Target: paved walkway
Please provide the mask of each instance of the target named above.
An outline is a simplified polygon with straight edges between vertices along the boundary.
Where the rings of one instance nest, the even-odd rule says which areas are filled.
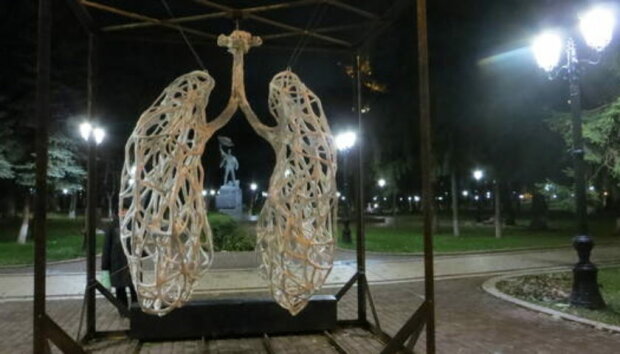
[[[435,261],[435,274],[438,279],[487,274],[495,274],[509,271],[573,265],[576,258],[575,252],[569,248],[543,250],[447,256],[437,257]],[[213,269],[197,283],[195,295],[202,295],[249,291],[258,291],[266,289],[266,284],[258,274],[256,266],[257,262],[254,252],[217,253]],[[401,282],[420,280],[423,276],[423,262],[422,257],[370,255],[367,261],[367,275],[370,282],[374,284]],[[81,298],[85,287],[85,276],[83,270],[83,262],[75,262],[50,267],[47,279],[47,299],[60,299]],[[33,297],[33,276],[30,268],[12,270],[0,275],[0,302],[27,300]],[[355,273],[356,263],[352,252],[339,252],[333,269],[326,283],[326,288],[340,287]],[[620,244],[596,247],[593,253],[593,261],[599,264],[620,262]],[[238,265],[245,267],[231,269],[231,259],[236,260]]]
[[[519,270],[564,266],[569,267],[576,261],[574,251],[570,249],[548,250],[436,257],[437,341],[438,353],[618,353],[620,346],[620,335],[607,333],[587,326],[555,319],[514,305],[488,295],[479,287],[491,275]],[[393,335],[421,303],[423,267],[421,257],[370,255],[367,262],[368,276],[382,326],[386,332]],[[0,353],[31,353],[32,331],[32,271],[27,268],[4,271],[0,278]],[[196,297],[266,296],[264,285],[253,268],[256,262],[253,253],[218,254],[214,269],[198,286]],[[48,278],[48,299],[64,300],[48,302],[48,312],[71,336],[77,337],[84,285],[83,261],[50,266]],[[261,338],[244,338],[231,340],[187,341],[140,344],[133,340],[105,341],[91,345],[89,349],[103,353],[127,353],[139,348],[142,353],[265,353]],[[271,338],[271,345],[276,353],[337,353],[324,335],[305,335],[301,336],[277,336]],[[350,353],[377,353],[382,345],[373,335],[359,329],[343,329],[332,333]],[[332,293],[353,274],[355,268],[354,253],[339,252],[335,266],[323,293]],[[106,300],[99,298],[97,309],[98,329],[105,330],[128,328],[127,320],[122,319]],[[599,264],[620,263],[620,245],[597,246],[592,259]],[[356,309],[355,290],[351,289],[338,305],[339,319],[353,318]],[[226,262],[236,256],[241,264],[252,268],[230,269]],[[417,345],[417,352],[424,351],[424,334]]]
[[[441,280],[436,282],[437,339],[438,353],[463,354],[501,353],[616,354],[620,345],[620,335],[612,334],[582,325],[555,319],[513,305],[485,293],[480,287],[486,277],[476,277],[453,280]],[[423,282],[409,282],[401,284],[371,285],[382,327],[390,334],[394,334],[420,303],[419,296],[423,291]],[[0,354],[31,353],[32,306],[23,302],[0,303]],[[198,340],[143,344],[139,353],[265,353],[262,341],[259,337],[238,339],[202,341]],[[270,337],[275,353],[337,353],[324,336],[320,335]],[[382,345],[371,334],[358,329],[347,329],[334,332],[334,336],[351,353],[378,353]],[[74,300],[48,302],[48,310],[52,317],[72,336],[77,336],[81,301]],[[127,328],[127,321],[121,319],[106,301],[102,300],[98,302],[98,328],[102,330]],[[131,353],[141,344],[131,340],[100,342],[88,348],[98,353]],[[339,303],[339,318],[351,318],[356,308],[354,290]],[[415,350],[419,353],[424,352],[424,333]]]

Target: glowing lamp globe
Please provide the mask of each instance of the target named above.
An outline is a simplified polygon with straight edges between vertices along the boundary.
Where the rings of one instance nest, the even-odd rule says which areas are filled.
[[[478,169],[473,171],[473,177],[478,181],[482,179],[484,174],[482,170],[481,170]]]
[[[86,122],[80,124],[79,129],[80,134],[84,140],[88,141],[88,140],[93,129],[92,125],[90,123]]]
[[[379,187],[383,188],[383,186],[384,188],[386,184],[386,180],[382,178],[380,179],[379,179],[377,183]]]
[[[92,132],[96,143],[98,145],[102,143],[105,137],[105,133],[104,129],[100,128],[94,128]]]
[[[350,132],[346,132],[339,134],[335,137],[335,141],[336,147],[338,150],[343,151],[347,150],[351,148],[355,145],[356,139],[356,133],[354,132],[348,131]]]
[[[558,65],[562,51],[562,38],[557,33],[551,32],[544,32],[535,38],[532,45],[532,49],[538,66],[546,71],[551,71]]]
[[[602,51],[610,43],[615,25],[615,20],[613,12],[609,9],[602,7],[596,7],[583,14],[580,18],[580,22],[579,26],[582,34],[587,45],[598,51]]]

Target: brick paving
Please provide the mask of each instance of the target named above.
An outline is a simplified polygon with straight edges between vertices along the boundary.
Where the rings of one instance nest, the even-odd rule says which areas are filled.
[[[480,287],[486,277],[436,281],[437,299],[437,337],[438,353],[620,353],[620,335],[602,331],[578,324],[560,320],[515,306],[486,294]],[[394,334],[421,302],[419,295],[423,290],[423,284],[418,282],[387,285],[373,285],[372,291],[380,316],[380,321],[385,331]],[[0,304],[0,353],[31,353],[32,319],[32,302],[8,302]],[[139,348],[141,353],[266,353],[263,340],[259,337],[221,340],[201,340],[155,343],[145,343]],[[337,353],[325,336],[316,334],[299,336],[273,336],[268,342],[276,353]],[[368,332],[353,327],[333,332],[334,336],[350,353],[378,353],[382,344]],[[48,312],[74,338],[77,334],[81,300],[48,301]],[[98,329],[126,329],[129,322],[120,318],[105,300],[98,300]],[[132,353],[139,344],[131,340],[111,340],[93,344],[88,348],[98,353]],[[343,299],[339,307],[339,318],[350,318],[354,316],[356,305],[353,288]],[[415,352],[424,352],[424,334],[422,334]]]

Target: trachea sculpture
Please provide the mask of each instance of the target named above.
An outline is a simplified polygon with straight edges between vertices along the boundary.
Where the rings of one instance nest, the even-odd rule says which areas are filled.
[[[221,36],[220,41],[233,56],[231,95],[227,106],[219,116],[210,122],[206,122],[205,109],[215,82],[207,72],[197,71],[180,76],[169,85],[151,107],[142,114],[132,134],[127,142],[119,198],[121,214],[121,239],[142,311],[163,316],[189,299],[195,282],[209,266],[213,257],[212,238],[202,193],[204,175],[201,158],[208,139],[218,130],[228,122],[238,107],[239,92],[243,90],[243,57],[252,46],[260,45],[260,39],[242,31],[236,31],[230,36]]]
[[[269,108],[278,123],[276,127],[267,127],[260,122],[245,100],[239,103],[250,123],[259,134],[269,141],[276,153],[276,167],[271,177],[267,200],[261,212],[257,226],[257,249],[262,259],[261,272],[269,283],[271,292],[276,301],[294,316],[304,308],[315,291],[321,288],[332,268],[334,256],[334,240],[332,234],[336,203],[336,159],[333,139],[319,99],[289,70],[276,75],[270,83]]]

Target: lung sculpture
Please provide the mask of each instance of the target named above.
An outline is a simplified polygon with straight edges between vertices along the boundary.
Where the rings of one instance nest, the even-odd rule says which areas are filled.
[[[275,127],[264,126],[257,118],[245,99],[241,100],[240,107],[257,133],[269,141],[276,153],[276,165],[270,180],[267,200],[261,212],[257,226],[257,249],[262,259],[261,272],[269,283],[272,295],[279,304],[293,315],[298,314],[307,304],[313,293],[321,287],[332,269],[334,254],[334,240],[332,234],[336,203],[336,159],[333,139],[319,99],[290,70],[276,74],[270,83],[269,108],[278,123]]]
[[[191,296],[192,285],[212,261],[212,246],[211,231],[207,222],[204,201],[201,195],[204,175],[201,158],[205,145],[212,133],[206,126],[205,111],[209,96],[214,86],[214,81],[207,72],[196,71],[182,76],[172,82],[149,109],[143,113],[126,145],[126,154],[121,183],[120,206],[127,209],[126,214],[121,220],[121,238],[131,275],[138,294],[140,304],[144,312],[162,315],[181,305]]]
[[[260,38],[251,36],[248,32],[236,31],[229,36],[221,36],[219,44],[226,47],[233,56],[231,95],[227,106],[219,116],[210,122],[206,121],[205,110],[211,92],[215,84],[211,76],[205,71],[195,71],[181,76],[172,82],[152,105],[141,116],[132,134],[127,142],[119,197],[120,209],[127,212],[121,219],[121,238],[133,282],[136,288],[140,305],[144,312],[163,316],[189,299],[195,282],[210,265],[213,255],[212,238],[202,194],[204,174],[201,159],[206,143],[213,134],[228,122],[238,107],[239,92],[243,90],[243,57],[252,46],[260,45]]]

